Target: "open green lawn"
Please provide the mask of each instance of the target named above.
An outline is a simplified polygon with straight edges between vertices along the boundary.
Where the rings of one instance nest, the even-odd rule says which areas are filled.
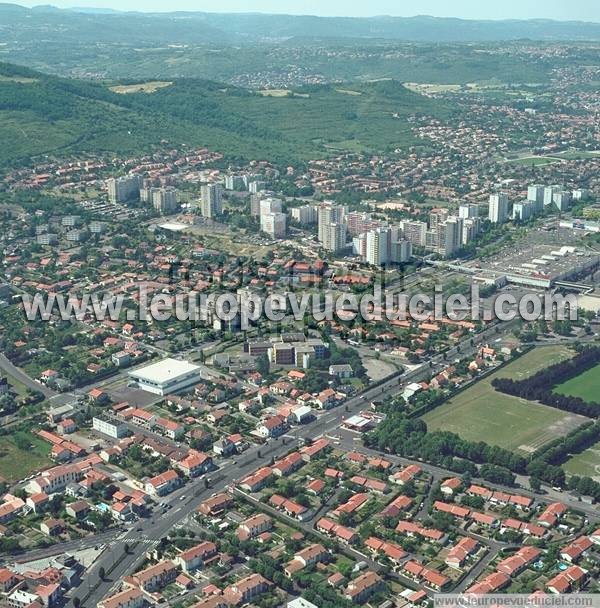
[[[542,166],[555,163],[560,162],[560,159],[550,157],[532,156],[530,157],[522,157],[508,160],[507,162],[513,164],[528,166]]]
[[[18,397],[25,397],[27,394],[27,387],[18,380],[11,375],[3,371],[2,373],[7,379],[9,384]]]
[[[4,436],[0,438],[0,476],[11,482],[17,481],[26,477],[33,472],[49,467],[53,464],[48,457],[51,447],[50,445],[38,437],[30,433],[19,432],[17,439],[13,436]],[[26,442],[29,442],[29,448],[26,448]]]
[[[580,160],[592,158],[599,158],[600,153],[596,151],[574,150],[570,150],[565,152],[555,154],[553,157],[562,159],[567,160]]]
[[[568,474],[573,475],[588,476],[600,481],[600,442],[598,442],[581,453],[574,456],[567,461],[563,466],[563,468]]]
[[[600,402],[600,364],[565,382],[554,389],[556,393],[580,398],[589,403]]]
[[[490,381],[496,377],[509,378],[516,380],[524,379],[531,376],[549,366],[572,357],[575,354],[565,346],[554,345],[552,346],[541,346],[532,350],[516,360],[510,363],[489,378]]]
[[[568,349],[558,346],[540,347],[528,353],[487,378],[482,380],[439,407],[423,416],[430,430],[447,430],[455,433],[468,440],[483,440],[490,444],[525,453],[533,451],[550,440],[567,432],[580,425],[585,419],[533,402],[529,402],[497,392],[491,387],[491,381],[496,377],[525,378],[547,366],[573,355]]]

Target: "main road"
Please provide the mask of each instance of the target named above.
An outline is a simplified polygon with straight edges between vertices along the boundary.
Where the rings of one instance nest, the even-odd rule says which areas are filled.
[[[13,364],[4,354],[0,353],[0,368],[13,377],[28,388],[42,393],[46,398],[50,398],[56,395],[57,393],[43,384],[37,382],[29,376],[21,369]]]

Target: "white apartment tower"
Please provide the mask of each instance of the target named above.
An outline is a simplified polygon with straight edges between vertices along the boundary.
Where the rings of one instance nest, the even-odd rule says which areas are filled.
[[[201,186],[201,196],[200,209],[203,216],[211,219],[222,214],[222,200],[223,188],[221,184],[205,184]]]
[[[346,224],[333,222],[318,228],[322,229],[322,238],[321,243],[323,248],[328,251],[337,252],[345,248],[346,244]]]
[[[303,225],[307,225],[316,223],[318,218],[317,208],[313,205],[302,205],[304,206],[292,208],[290,212],[292,219]]]
[[[542,211],[544,206],[544,194],[545,186],[538,184],[528,185],[527,196],[527,200],[533,203],[535,207],[536,213]]]
[[[552,205],[554,202],[554,197],[555,193],[562,191],[562,186],[558,185],[551,185],[544,188],[544,197],[543,201],[545,206]]]
[[[366,262],[375,266],[380,266],[389,262],[390,260],[391,238],[391,232],[389,228],[379,228],[367,233],[366,252]]]
[[[125,202],[139,198],[140,194],[140,188],[142,184],[142,178],[138,175],[129,175],[121,177],[108,179],[106,183],[107,185],[109,201],[115,203]]]
[[[318,209],[318,238],[319,242],[324,243],[325,233],[325,228],[333,224],[342,225],[345,220],[345,207],[331,204],[323,204]]]
[[[471,219],[479,217],[479,206],[475,204],[461,204],[459,207],[459,218],[464,219]]]
[[[489,211],[488,218],[493,223],[503,223],[507,221],[508,217],[508,210],[509,204],[507,195],[504,193],[496,193],[489,196]]]
[[[272,238],[277,239],[284,238],[286,234],[286,220],[287,218],[285,214],[280,212],[271,212],[267,213],[261,214],[260,219],[261,231],[267,234]]]
[[[405,220],[400,223],[403,238],[415,246],[425,246],[426,242],[427,224],[421,221],[415,221]]]
[[[275,213],[282,213],[282,201],[276,198],[268,197],[261,200],[259,204],[259,215],[261,216],[266,214]]]
[[[175,187],[166,187],[164,188],[155,188],[151,190],[152,204],[155,210],[160,213],[165,214],[173,213],[177,208],[177,193]]]

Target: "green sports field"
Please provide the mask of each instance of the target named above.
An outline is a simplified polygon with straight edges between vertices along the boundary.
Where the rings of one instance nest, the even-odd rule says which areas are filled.
[[[555,392],[566,395],[580,398],[589,403],[600,402],[600,364],[596,366],[556,387]]]
[[[600,441],[583,452],[572,457],[563,466],[563,468],[568,474],[573,475],[588,476],[600,481]]]
[[[573,353],[562,346],[538,347],[485,379],[481,380],[446,403],[422,417],[430,430],[446,430],[456,433],[465,439],[476,441],[480,440],[525,454],[530,453],[554,438],[565,434],[587,421],[584,417],[565,413],[534,402],[530,402],[495,391],[490,382],[496,377],[509,377],[515,379],[523,379],[552,364],[571,356]]]

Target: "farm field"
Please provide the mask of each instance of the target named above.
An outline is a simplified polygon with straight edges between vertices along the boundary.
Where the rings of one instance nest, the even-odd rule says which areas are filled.
[[[556,387],[553,391],[560,394],[581,398],[588,403],[600,402],[600,365],[596,366]]]
[[[562,468],[570,475],[590,476],[599,482],[600,478],[600,442],[598,442],[581,453],[574,456],[565,463]]]
[[[554,438],[565,434],[581,425],[587,418],[562,412],[550,407],[496,392],[490,384],[495,377],[509,377],[516,380],[528,377],[545,367],[571,356],[572,352],[562,346],[538,347],[497,372],[475,384],[441,406],[422,416],[430,430],[444,430],[453,432],[465,439],[474,441],[483,440],[492,445],[496,445],[525,454],[530,453]]]

